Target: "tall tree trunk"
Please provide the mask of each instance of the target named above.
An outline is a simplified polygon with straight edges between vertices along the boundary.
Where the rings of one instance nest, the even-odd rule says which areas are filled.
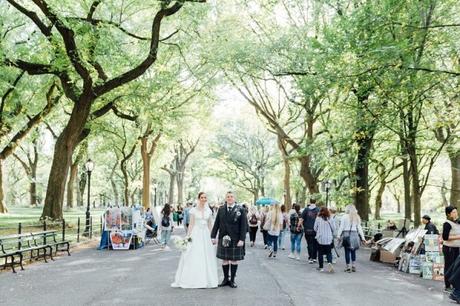
[[[410,173],[409,164],[406,156],[403,156],[402,160],[403,174],[404,197],[404,208],[405,214],[404,212],[405,219],[411,220],[412,218],[411,193],[410,188],[411,190],[410,179]]]
[[[67,177],[72,161],[73,152],[80,139],[84,126],[88,118],[90,111],[92,102],[94,99],[92,92],[86,92],[80,99],[79,103],[75,103],[67,125],[57,139],[55,146],[53,160],[47,186],[47,190],[46,194],[45,203],[41,217],[41,219],[62,220],[63,216],[62,211],[62,203],[63,203]]]
[[[373,134],[371,135],[366,135],[365,137],[361,137],[357,142],[359,147],[358,151],[357,160],[355,166],[355,194],[354,199],[355,205],[360,215],[363,220],[368,221],[369,219],[369,169],[368,171],[369,163],[369,157],[373,139]]]
[[[172,205],[174,202],[174,187],[176,183],[176,174],[174,173],[170,173],[169,189],[168,198],[168,204]]]
[[[3,214],[8,212],[8,210],[5,203],[4,204],[4,199],[3,180],[3,160],[0,159],[0,213],[2,213]]]
[[[278,135],[278,146],[283,160],[284,172],[283,180],[284,198],[284,204],[286,207],[287,212],[291,209],[292,203],[291,195],[290,180],[290,165],[286,149],[285,143],[280,135]]]
[[[150,175],[151,159],[144,144],[144,140],[142,140],[141,147],[141,153],[143,165],[143,178],[142,199],[142,203],[143,207],[147,209],[151,206],[150,203]]]
[[[183,192],[184,178],[184,174],[182,173],[177,173],[176,177],[177,187],[177,203],[179,206],[183,206]]]
[[[68,208],[72,208],[74,207],[75,189],[78,173],[78,162],[75,162],[71,165],[69,178],[67,186],[67,206]]]
[[[296,203],[301,205],[301,206],[306,204],[307,198],[306,196],[307,192],[307,187],[304,185],[302,185],[302,188],[300,192],[300,196],[299,203]]]
[[[451,185],[450,204],[456,207],[460,206],[460,151],[456,151],[458,152],[453,152],[449,154],[449,156],[451,164],[451,170],[452,180]]]
[[[381,218],[380,212],[382,207],[382,200],[383,194],[385,190],[386,186],[386,181],[384,177],[381,181],[380,179],[380,184],[377,193],[375,203],[375,208],[374,217],[376,220],[380,220]]]
[[[151,206],[150,199],[150,177],[151,159],[156,149],[161,136],[161,132],[153,139],[149,149],[148,140],[150,135],[152,134],[151,126],[150,123],[147,127],[146,131],[141,139],[141,153],[143,165],[143,177],[142,200],[142,204],[144,208],[148,208]]]
[[[306,186],[307,187],[310,194],[315,194],[319,193],[319,188],[318,184],[317,179],[312,173],[310,166],[310,156],[302,156],[297,159],[300,161],[300,175],[304,181]]]
[[[38,206],[37,205],[37,164],[32,164],[31,167],[31,178],[29,190],[30,192],[30,205],[34,207]]]
[[[84,205],[84,194],[86,186],[87,176],[88,175],[84,172],[83,171],[80,175],[79,182],[78,181],[79,187],[79,189],[77,193],[77,204],[79,207],[83,207]]]
[[[129,188],[129,179],[127,171],[125,167],[122,167],[123,180],[124,194],[124,206],[129,206],[130,201]]]
[[[416,227],[420,225],[421,219],[421,195],[422,197],[421,191],[419,174],[418,165],[418,159],[414,140],[408,147],[408,152],[410,160],[411,186],[412,186],[411,191],[411,195],[413,203],[414,215],[414,224]],[[412,139],[415,140],[415,138]]]

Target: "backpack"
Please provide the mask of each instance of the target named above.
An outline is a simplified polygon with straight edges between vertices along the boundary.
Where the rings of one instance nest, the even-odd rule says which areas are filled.
[[[257,225],[258,221],[257,222],[257,218],[255,214],[253,214],[250,219],[249,222],[251,225]]]
[[[169,227],[170,225],[170,218],[167,216],[163,216],[163,217],[161,221],[161,225],[164,227]]]
[[[290,229],[291,233],[297,233],[299,232],[297,228],[298,220],[299,222],[299,217],[297,213],[292,213],[290,216]]]

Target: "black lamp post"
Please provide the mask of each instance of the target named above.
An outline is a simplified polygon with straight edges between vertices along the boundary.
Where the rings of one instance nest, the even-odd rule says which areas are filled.
[[[331,185],[330,181],[328,180],[327,179],[325,183],[326,197],[326,208],[328,208],[329,192]]]
[[[90,224],[90,194],[91,174],[92,170],[93,172],[94,166],[94,162],[90,159],[88,159],[87,163],[86,161],[85,167],[88,177],[88,184],[87,201],[86,220],[85,226],[85,230],[84,232],[85,236],[89,236]]]
[[[157,184],[155,183],[153,184],[154,192],[154,207],[158,206],[157,205]]]

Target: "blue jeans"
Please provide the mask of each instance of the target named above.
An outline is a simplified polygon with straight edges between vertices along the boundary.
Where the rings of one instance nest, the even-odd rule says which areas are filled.
[[[281,230],[279,235],[278,238],[278,244],[279,248],[283,249],[284,247],[284,243],[285,233],[288,231],[286,230]]]
[[[301,239],[303,235],[303,233],[299,233],[295,234],[296,233],[291,233],[291,253],[295,253],[293,252],[295,251],[300,254],[301,250]]]
[[[354,249],[346,248],[346,247],[344,248],[345,252],[345,256],[346,264],[349,265],[350,263],[350,256],[351,258],[351,262],[353,262],[353,264],[356,260],[356,250]]]
[[[162,245],[167,245],[170,239],[171,235],[171,230],[162,230],[161,232],[161,236],[160,241]]]
[[[271,250],[272,250],[276,253],[278,249],[278,236],[275,236],[268,234],[268,244],[271,248]]]

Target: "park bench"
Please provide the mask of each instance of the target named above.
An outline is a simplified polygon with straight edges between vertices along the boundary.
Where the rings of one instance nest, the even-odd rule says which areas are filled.
[[[15,274],[15,265],[20,265],[22,271],[24,270],[23,265],[24,255],[29,253],[29,260],[38,259],[43,258],[47,263],[47,255],[53,261],[53,247],[56,255],[58,251],[66,251],[70,257],[70,241],[57,241],[56,239],[57,231],[53,230],[46,231],[31,233],[18,234],[0,237],[0,257],[5,259],[3,267],[5,269],[10,266]]]
[[[56,230],[47,230],[49,231],[44,231],[33,233],[30,234],[34,237],[35,242],[36,242],[40,241],[42,245],[46,245],[51,247],[51,248],[55,247],[55,254],[57,255],[58,252],[61,251],[67,252],[68,256],[70,256],[70,240],[67,240],[57,241],[56,237],[58,233]]]
[[[31,252],[30,253],[29,260],[43,258],[47,263],[47,254],[52,260],[52,250],[51,246],[45,245],[41,245],[37,244],[32,234],[30,233],[26,233],[24,234],[19,234],[0,237],[0,247],[2,255],[5,259],[3,267],[5,270],[9,265],[15,274],[15,265],[19,264],[21,266],[21,270],[24,270],[23,265],[24,254]],[[19,256],[18,260],[15,259]],[[7,260],[10,259],[10,262]]]

